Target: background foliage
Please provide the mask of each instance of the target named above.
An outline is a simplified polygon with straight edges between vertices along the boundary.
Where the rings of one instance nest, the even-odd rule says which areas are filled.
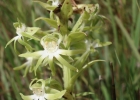
[[[99,30],[95,31],[96,37],[103,41],[111,41],[113,45],[99,49],[99,52],[94,55],[90,55],[90,57],[105,59],[107,62],[105,65],[98,63],[85,72],[79,79],[76,84],[76,88],[75,92],[79,91],[80,92],[90,91],[94,93],[94,95],[87,96],[83,98],[78,100],[113,100],[113,96],[112,91],[113,91],[112,82],[112,78],[111,69],[109,65],[109,61],[113,63],[114,71],[114,75],[116,96],[117,100],[136,100],[140,99],[140,53],[140,2],[137,0],[87,0],[83,2],[79,0],[81,4],[82,3],[99,3],[100,7],[100,14],[106,16],[105,25]],[[13,26],[13,22],[16,22],[18,18],[28,26],[36,26],[40,27],[45,30],[49,27],[45,23],[35,22],[34,21],[37,17],[42,16],[48,16],[48,13],[38,5],[30,0],[0,0],[0,100],[21,100],[19,93],[21,92],[26,94],[30,94],[31,92],[28,87],[30,81],[33,77],[33,74],[28,74],[26,78],[22,77],[24,71],[13,71],[13,68],[19,65],[25,61],[17,56],[13,49],[13,45],[8,46],[5,50],[6,43],[13,37],[16,35],[15,30]],[[38,77],[47,77],[49,72],[44,68],[42,73],[38,73]],[[36,42],[32,41],[32,45],[36,45],[36,48],[40,48]],[[23,47],[19,45],[18,50],[23,52]],[[100,80],[98,79],[100,75]]]

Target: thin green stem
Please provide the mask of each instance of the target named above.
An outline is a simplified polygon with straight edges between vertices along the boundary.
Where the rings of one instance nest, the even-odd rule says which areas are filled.
[[[109,13],[111,17],[111,22],[113,30],[114,38],[115,46],[117,46],[118,40],[117,32],[116,25],[114,17],[111,6],[110,0],[107,0],[107,5]]]
[[[129,45],[132,50],[134,55],[139,62],[140,60],[140,56],[138,52],[136,47],[135,46],[133,41],[129,35],[129,34],[123,25],[123,24],[117,16],[115,16],[115,19],[122,32],[126,39]]]
[[[71,90],[69,86],[69,85],[71,78],[71,73],[70,69],[64,66],[63,65],[63,70],[64,82],[64,88],[70,92],[71,92]]]

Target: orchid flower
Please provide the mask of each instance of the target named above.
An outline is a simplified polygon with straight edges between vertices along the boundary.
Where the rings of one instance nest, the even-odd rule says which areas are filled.
[[[25,27],[27,26],[23,23],[18,22],[14,23],[14,25],[15,29],[16,27],[16,32],[17,36],[16,36],[9,41],[6,45],[6,47],[12,42],[14,41],[14,47],[15,51],[17,51],[16,48],[16,41],[17,41],[21,44],[25,46],[27,50],[32,50],[32,47],[25,41],[24,37],[32,39],[39,40],[38,38],[33,36],[39,29],[38,27]]]
[[[34,78],[36,79],[33,79],[29,86],[30,90],[31,90],[33,91],[33,95],[24,96],[21,92],[20,94],[23,100],[54,100],[62,98],[63,95],[65,94],[66,90],[59,91],[55,89],[51,88],[47,86],[45,86],[45,80],[41,79],[40,79]]]
[[[38,3],[44,8],[47,10],[52,11],[54,11],[59,5],[61,3],[60,0],[48,0],[47,3],[46,3],[39,1],[33,1],[37,3]]]
[[[62,57],[62,55],[69,56],[67,57],[82,53],[86,50],[81,49],[75,50],[70,50],[60,49],[60,44],[62,40],[62,36],[58,33],[52,33],[54,34],[49,34],[45,36],[41,39],[41,45],[43,46],[44,50],[37,51],[32,53],[27,53],[29,52],[19,55],[21,57],[26,57],[24,58],[32,57],[38,59],[37,63],[34,69],[35,73],[36,76],[36,71],[39,66],[43,63],[49,63],[49,65],[53,75],[55,75],[55,68],[54,63],[56,63],[56,60],[63,66],[61,66],[59,67],[65,66],[63,67],[68,67],[70,69],[74,71],[78,71],[78,69],[70,64]],[[54,58],[56,59],[55,61]]]
[[[33,66],[35,66],[35,63],[33,62],[37,61],[31,57],[27,57],[29,58],[26,58],[26,62],[21,65],[14,68],[14,70],[20,70],[24,68],[25,68],[24,74],[23,77],[25,77],[28,71],[31,72],[33,71]]]

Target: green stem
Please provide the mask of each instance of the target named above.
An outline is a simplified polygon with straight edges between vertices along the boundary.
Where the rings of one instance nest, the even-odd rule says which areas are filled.
[[[113,13],[111,6],[111,4],[110,0],[107,0],[107,6],[111,19],[111,21],[113,32],[114,37],[115,47],[117,46],[118,40],[117,32],[116,25]],[[117,48],[116,47],[116,49],[117,49]]]
[[[71,92],[71,90],[69,86],[69,83],[71,79],[71,73],[70,69],[65,66],[64,66],[63,70],[64,82],[64,87],[67,91]]]
[[[71,70],[65,66],[63,66],[63,71],[64,83],[64,87],[67,91],[65,95],[65,96],[67,99],[68,100],[73,100],[73,96],[71,95],[72,91],[72,89],[69,83],[70,83],[71,77]]]
[[[131,48],[134,55],[139,62],[140,60],[140,56],[138,51],[134,44],[134,42],[129,35],[129,33],[128,33],[120,19],[116,16],[115,17],[116,22],[120,28],[128,43],[130,47]]]
[[[67,100],[75,100],[72,95],[68,92],[66,92],[64,96]]]

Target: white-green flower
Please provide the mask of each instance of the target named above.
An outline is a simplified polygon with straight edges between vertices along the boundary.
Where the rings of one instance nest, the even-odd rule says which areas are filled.
[[[61,97],[65,94],[66,90],[61,91],[57,93],[52,94],[48,94],[44,92],[44,90],[37,88],[39,89],[35,89],[34,92],[34,94],[32,95],[24,96],[21,92],[20,94],[23,100],[55,100],[58,99],[56,100],[63,98]]]
[[[78,71],[78,69],[70,64],[64,59],[62,55],[69,56],[67,57],[82,53],[86,50],[79,49],[77,50],[70,50],[60,49],[60,44],[62,39],[60,34],[56,34],[58,35],[57,37],[55,32],[54,34],[50,34],[45,36],[41,39],[41,45],[43,46],[44,50],[37,51],[32,53],[28,53],[28,52],[24,54],[18,55],[21,57],[32,57],[38,59],[36,66],[35,65],[34,70],[36,75],[36,71],[39,66],[43,63],[43,64],[48,63],[52,72],[53,75],[55,75],[55,68],[54,64],[55,62],[57,65],[58,61],[60,65],[63,65],[59,67],[64,67],[62,66],[70,68],[71,70]]]
[[[16,30],[17,35],[20,37],[23,36],[20,34],[23,34],[21,33],[26,31],[26,25],[25,24],[21,24],[21,26],[17,27]]]
[[[64,95],[66,91],[67,90],[59,91],[55,89],[50,88],[46,86],[45,85],[45,80],[41,79],[33,79],[29,86],[30,88],[31,91],[32,89],[33,95],[28,95],[26,96],[21,93],[20,94],[23,100],[54,100],[62,98],[63,94]]]
[[[16,48],[16,43],[17,41],[21,44],[25,46],[27,50],[32,50],[32,47],[26,42],[28,41],[25,41],[24,37],[31,39],[39,40],[39,39],[33,36],[40,28],[36,27],[25,27],[27,26],[23,23],[18,22],[14,23],[14,25],[15,29],[16,27],[16,32],[17,36],[16,36],[9,41],[6,45],[6,47],[12,42],[14,41],[14,47],[15,51],[17,51]]]

